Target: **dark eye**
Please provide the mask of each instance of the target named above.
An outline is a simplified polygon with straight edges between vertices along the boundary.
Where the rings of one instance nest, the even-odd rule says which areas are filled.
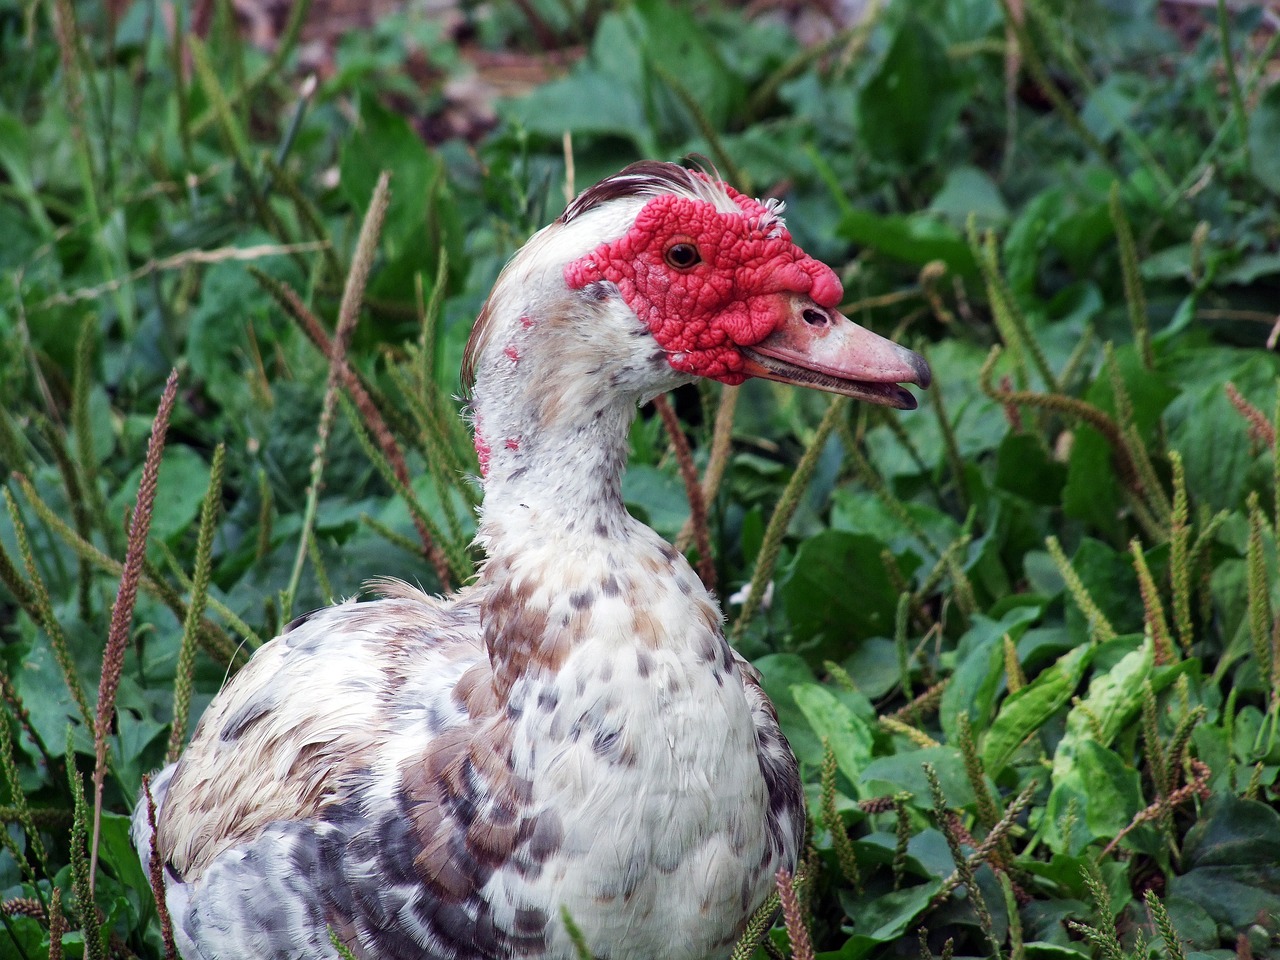
[[[701,257],[697,249],[692,243],[675,243],[666,251],[665,260],[671,266],[678,269],[689,269],[701,261]]]

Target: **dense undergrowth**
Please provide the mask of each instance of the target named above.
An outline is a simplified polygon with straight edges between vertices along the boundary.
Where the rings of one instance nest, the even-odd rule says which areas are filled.
[[[223,677],[292,616],[391,573],[442,590],[470,576],[474,457],[452,400],[467,329],[504,259],[578,188],[636,158],[701,154],[746,191],[783,196],[797,241],[841,271],[852,317],[928,352],[937,382],[906,416],[762,383],[685,390],[638,420],[624,493],[632,509],[690,553],[724,601],[734,643],[760,666],[805,773],[812,843],[786,919],[758,951],[802,956],[1253,957],[1280,955],[1280,622],[1277,314],[1280,310],[1280,94],[1275,17],[1229,5],[968,0],[889,3],[816,47],[801,47],[779,14],[751,17],[736,8],[539,0],[474,19],[468,49],[549,50],[570,66],[528,95],[500,103],[496,128],[475,143],[418,136],[447,105],[446,82],[473,69],[457,39],[422,20],[413,3],[372,30],[347,35],[318,83],[295,70],[302,2],[270,51],[248,46],[224,1],[197,36],[186,4],[0,1],[0,574],[1,956],[164,956],[166,943],[147,878],[128,846],[125,827],[143,776],[175,755]]]

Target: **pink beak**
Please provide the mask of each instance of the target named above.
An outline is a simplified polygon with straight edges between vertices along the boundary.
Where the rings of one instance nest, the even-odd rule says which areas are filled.
[[[923,357],[856,324],[839,312],[818,306],[807,299],[798,303],[775,332],[753,346],[740,348],[746,360],[745,371],[751,376],[818,389],[900,409],[914,409],[917,405],[916,398],[899,384],[912,383],[928,389],[932,378],[930,369]]]

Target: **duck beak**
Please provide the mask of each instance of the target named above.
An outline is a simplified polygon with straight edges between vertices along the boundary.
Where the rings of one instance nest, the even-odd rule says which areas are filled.
[[[740,349],[746,361],[744,372],[751,376],[818,389],[900,409],[916,409],[917,399],[900,384],[911,383],[927,389],[933,379],[927,362],[918,354],[860,326],[835,310],[818,306],[806,298],[798,298],[774,332],[760,342]]]

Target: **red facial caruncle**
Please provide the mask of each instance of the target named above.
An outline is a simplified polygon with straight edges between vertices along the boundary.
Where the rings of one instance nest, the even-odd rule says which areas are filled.
[[[490,445],[483,435],[481,419],[477,414],[474,419],[473,445],[476,452],[482,477],[487,476],[492,450]]]
[[[739,348],[755,345],[775,331],[783,320],[784,300],[779,294],[807,295],[821,307],[835,308],[842,298],[842,287],[834,272],[796,246],[773,210],[736,192],[729,192],[740,211],[722,212],[711,202],[666,193],[651,200],[641,210],[628,233],[566,266],[564,276],[570,288],[580,289],[596,281],[616,283],[626,304],[644,321],[676,370],[733,384],[745,381],[744,360]]]

